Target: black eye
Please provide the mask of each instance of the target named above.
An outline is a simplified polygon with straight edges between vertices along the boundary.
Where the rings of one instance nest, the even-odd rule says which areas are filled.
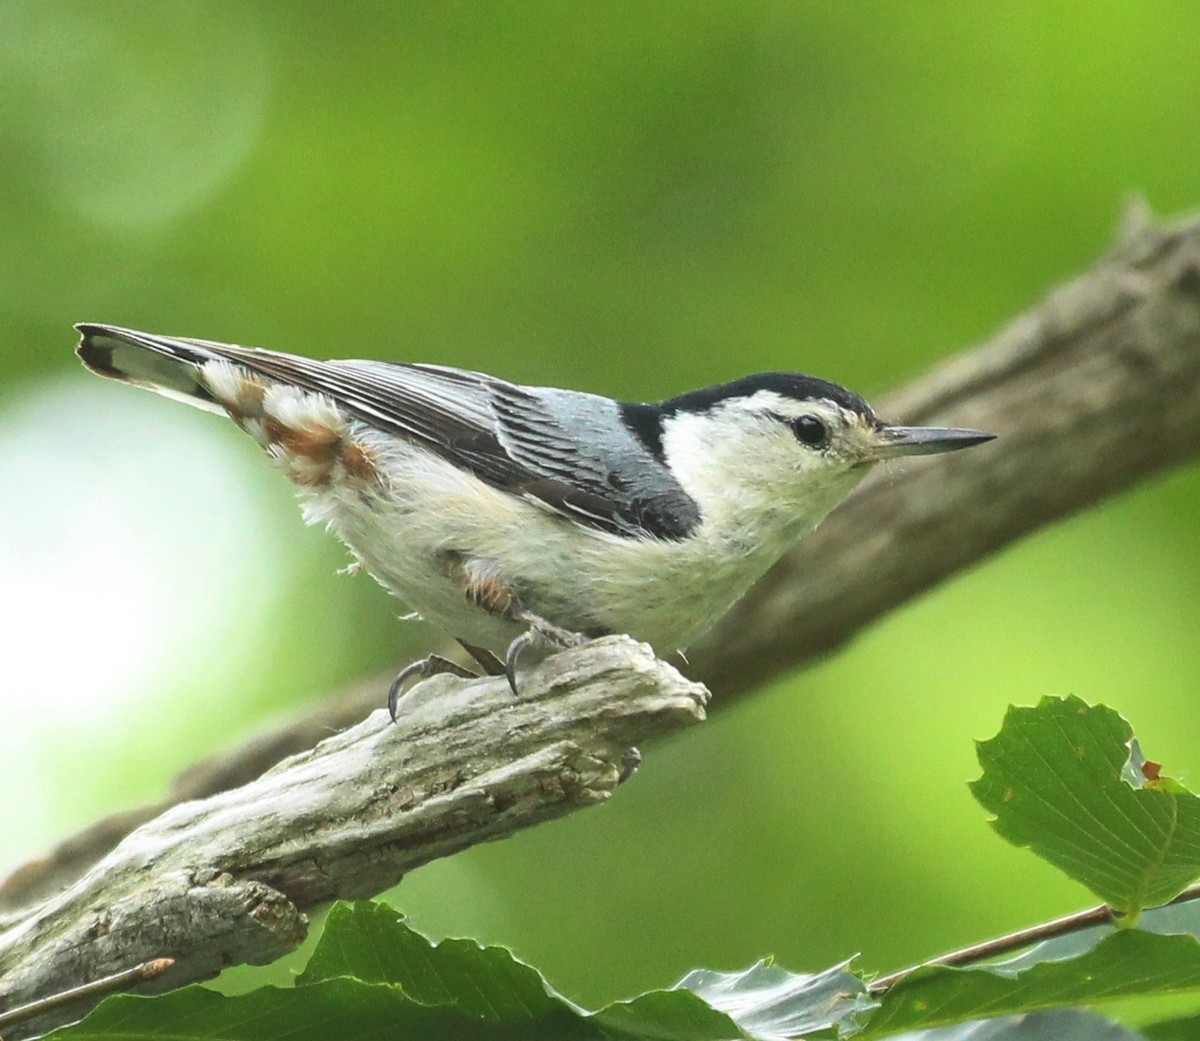
[[[830,440],[830,435],[826,424],[816,417],[811,415],[803,415],[792,421],[791,426],[793,432],[798,441],[808,446],[819,449],[827,447]]]

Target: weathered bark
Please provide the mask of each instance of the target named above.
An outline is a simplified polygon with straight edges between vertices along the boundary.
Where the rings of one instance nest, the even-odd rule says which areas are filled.
[[[521,696],[514,699],[503,678],[464,681],[442,676],[424,681],[401,702],[396,726],[381,708],[364,721],[279,764],[245,786],[175,806],[131,833],[74,884],[11,924],[0,937],[0,1008],[10,1008],[157,957],[174,958],[173,968],[147,988],[167,989],[214,975],[228,964],[269,962],[299,944],[307,929],[305,911],[333,899],[370,896],[397,883],[408,870],[441,856],[608,799],[631,764],[630,746],[703,719],[707,692],[655,658],[650,648],[624,637],[610,637],[578,648],[524,673]],[[71,1020],[87,1009],[74,1005],[4,1032],[9,1040]]]

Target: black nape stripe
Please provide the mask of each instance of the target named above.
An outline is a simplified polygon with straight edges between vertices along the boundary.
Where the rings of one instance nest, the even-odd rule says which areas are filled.
[[[625,402],[620,404],[620,414],[625,425],[657,460],[664,461],[663,424],[665,417],[684,412],[698,413],[707,411],[729,399],[748,397],[759,391],[767,390],[800,402],[825,399],[863,416],[873,424],[879,423],[874,411],[862,397],[840,385],[820,378],[792,372],[774,371],[750,375],[731,382],[686,392],[657,404],[648,404]]]
[[[798,373],[778,371],[750,375],[731,382],[686,392],[657,404],[648,404],[625,402],[620,404],[620,414],[625,425],[657,460],[664,461],[663,424],[665,418],[683,412],[705,412],[730,399],[749,397],[763,389],[800,402],[825,399],[863,416],[873,424],[879,423],[874,411],[861,396],[834,382]]]
[[[653,456],[661,462],[665,459],[662,439],[663,429],[663,414],[659,406],[646,404],[625,402],[620,404],[620,415],[625,425],[638,439]]]
[[[837,383],[799,373],[775,371],[750,375],[731,382],[687,392],[662,402],[658,408],[666,415],[682,412],[704,412],[731,398],[748,397],[759,391],[771,391],[799,402],[826,399],[844,408],[875,420],[874,412],[863,398]]]

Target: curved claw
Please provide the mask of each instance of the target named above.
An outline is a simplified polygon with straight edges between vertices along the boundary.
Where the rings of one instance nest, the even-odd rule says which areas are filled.
[[[402,689],[407,681],[414,676],[423,679],[436,675],[448,673],[463,678],[476,678],[476,674],[439,655],[432,654],[407,666],[399,672],[389,688],[387,699],[387,706],[392,723],[397,723],[397,708],[400,701],[407,692]]]
[[[588,641],[588,637],[563,628],[529,612],[521,611],[516,620],[529,624],[528,629],[513,640],[507,650],[504,664],[506,676],[513,694],[518,695],[515,672],[518,659],[525,649],[535,643],[559,650],[577,646]]]
[[[396,709],[402,694],[402,688],[409,678],[422,672],[426,663],[426,659],[422,659],[408,665],[398,673],[389,688],[386,703],[392,723],[396,723],[397,719]]]
[[[532,630],[528,630],[518,636],[510,643],[505,656],[505,673],[511,690],[514,696],[519,696],[516,681],[516,666],[520,656],[533,640]]]

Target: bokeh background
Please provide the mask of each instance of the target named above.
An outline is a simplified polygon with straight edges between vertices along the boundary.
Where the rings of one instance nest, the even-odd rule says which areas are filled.
[[[985,336],[1107,249],[1127,199],[1139,192],[1162,214],[1200,203],[1200,15],[1191,2],[1013,4],[773,2],[520,2],[328,4],[325,0],[3,0],[0,20],[0,870],[14,866],[100,814],[161,796],[172,772],[431,642],[367,576],[338,576],[347,554],[324,532],[303,527],[288,488],[230,423],[85,375],[72,356],[74,321],[95,320],[311,354],[434,361],[645,401],[769,367],[809,370],[875,396]],[[1069,692],[1122,709],[1168,772],[1197,780],[1200,764],[1195,685],[1200,657],[1200,471],[1172,473],[1022,543],[885,620],[837,657],[720,712],[706,725],[648,752],[641,774],[609,805],[419,870],[387,896],[423,929],[507,943],[575,998],[592,1003],[667,983],[692,967],[738,968],[767,953],[794,970],[817,970],[855,953],[880,970],[1092,902],[1084,891],[994,836],[963,783],[976,774],[972,742],[997,730],[1006,705]]]

